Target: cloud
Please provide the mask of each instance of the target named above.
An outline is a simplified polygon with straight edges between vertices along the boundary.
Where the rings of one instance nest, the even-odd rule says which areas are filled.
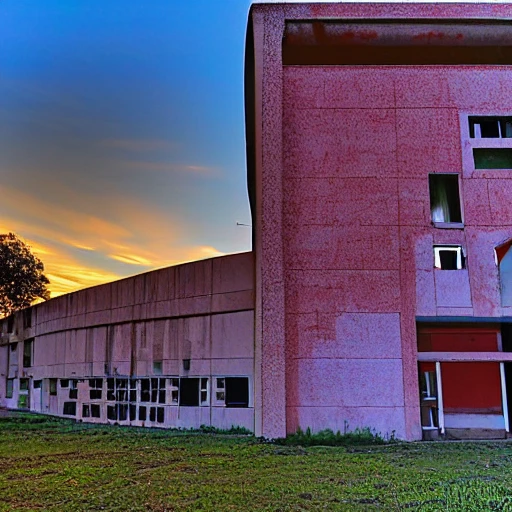
[[[52,296],[111,281],[142,271],[218,256],[224,254],[213,246],[186,244],[181,242],[190,231],[190,226],[182,225],[168,218],[168,213],[133,197],[109,197],[107,212],[100,209],[101,201],[88,206],[96,211],[94,215],[87,211],[73,211],[70,206],[58,205],[51,201],[11,187],[1,186],[2,201],[0,205],[0,232],[12,231],[25,238],[35,254],[42,260],[45,266],[45,273],[51,281],[50,288]],[[72,203],[78,208],[87,206],[88,202],[83,200],[77,190],[71,194]],[[59,191],[67,195],[61,186]],[[114,212],[116,219],[110,218]]]
[[[120,160],[115,163],[119,168],[142,171],[180,173],[178,172],[187,173],[197,173],[210,176],[219,176],[220,172],[218,168],[198,165],[184,164],[179,164],[167,162],[159,162],[140,160]]]
[[[161,150],[174,150],[180,145],[171,141],[156,139],[104,139],[100,141],[100,146],[137,152],[147,152]]]

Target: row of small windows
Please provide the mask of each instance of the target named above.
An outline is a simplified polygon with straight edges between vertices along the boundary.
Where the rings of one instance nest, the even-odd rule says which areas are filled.
[[[92,401],[102,400],[104,391],[104,380],[106,380],[106,402],[131,403],[135,402],[189,406],[208,406],[210,401],[209,396],[209,379],[204,377],[171,377],[169,378],[144,378],[140,379],[120,378],[98,378],[88,379],[88,399]],[[248,377],[216,377],[212,380],[214,384],[214,405],[224,405],[228,407],[249,407],[249,381]],[[57,396],[59,383],[61,389],[68,392],[67,400],[78,400],[78,379],[63,379],[49,378],[49,396]],[[13,394],[14,379],[10,378],[6,380],[6,398],[12,398]],[[29,379],[20,379],[20,391],[29,391]],[[42,389],[42,380],[34,380],[33,389]],[[70,414],[71,405],[65,405],[65,414]]]

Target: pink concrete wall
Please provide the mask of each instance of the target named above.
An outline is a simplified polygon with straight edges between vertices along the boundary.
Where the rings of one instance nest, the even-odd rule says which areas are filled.
[[[492,114],[512,112],[512,101],[499,93],[512,86],[512,72],[508,69],[459,68],[379,68],[285,67],[283,72],[284,92],[284,218],[287,343],[293,346],[294,361],[288,361],[287,380],[288,431],[309,425],[338,428],[349,418],[354,418],[352,407],[360,408],[355,426],[383,426],[381,415],[393,410],[394,420],[390,423],[401,437],[418,437],[418,422],[405,427],[403,407],[414,407],[418,397],[412,394],[412,403],[404,402],[404,386],[417,389],[414,368],[407,368],[402,358],[402,347],[415,347],[415,332],[400,333],[399,314],[404,322],[404,301],[408,304],[409,325],[416,315],[501,316],[498,273],[494,259],[494,247],[512,234],[505,226],[511,225],[512,171],[500,171],[490,180],[483,176],[463,174],[459,112]],[[427,174],[434,172],[460,173],[465,230],[440,230],[431,226]],[[433,243],[462,244],[467,254],[467,268],[459,271],[438,271],[433,266]],[[359,327],[337,328],[351,314],[359,317]],[[484,71],[486,78],[485,85],[471,82]],[[308,395],[303,383],[316,389],[315,397]],[[383,323],[375,326],[375,315],[382,315]],[[375,341],[380,349],[375,353],[370,349]],[[361,370],[352,373],[350,365]],[[366,366],[359,367],[362,358]]]
[[[161,375],[173,377],[204,377],[209,379],[210,395],[213,391],[213,380],[218,376],[247,376],[250,380],[250,388],[254,388],[254,273],[252,253],[243,253],[163,269],[80,291],[50,300],[33,308],[33,327],[24,330],[21,321],[22,313],[15,315],[15,333],[7,335],[5,321],[0,323],[3,343],[20,341],[8,364],[8,346],[0,344],[0,406],[16,407],[17,388],[13,400],[5,400],[5,381],[6,377],[17,378],[44,379],[77,379],[83,396],[89,397],[87,377],[130,376],[135,378],[155,376],[154,362],[162,362]],[[248,409],[224,408],[212,402],[211,407],[180,407],[167,403],[165,412],[166,426],[185,427],[198,427],[202,424],[211,424],[224,429],[238,424],[254,431],[254,410],[252,396]],[[55,396],[48,396],[47,390],[42,404],[34,406],[34,410],[62,415],[63,404],[70,399],[65,388]],[[33,365],[23,369],[23,340],[35,335]],[[190,370],[184,370],[183,359],[190,359]],[[76,417],[81,418],[81,403]],[[84,419],[88,421],[100,421],[93,418]]]

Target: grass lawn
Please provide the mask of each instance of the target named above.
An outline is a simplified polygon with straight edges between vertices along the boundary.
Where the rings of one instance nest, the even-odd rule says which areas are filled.
[[[512,510],[512,444],[507,442],[397,443],[382,445],[338,447],[311,447],[285,446],[263,443],[252,437],[189,433],[88,425],[37,416],[18,415],[12,418],[0,417],[0,511],[27,510],[60,511],[196,511],[321,510],[362,511],[371,510],[471,511]]]

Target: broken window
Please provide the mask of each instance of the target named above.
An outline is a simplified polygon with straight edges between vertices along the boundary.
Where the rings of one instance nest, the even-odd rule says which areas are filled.
[[[24,329],[26,329],[32,327],[32,310],[30,307],[29,309],[25,309],[23,312],[23,319]]]
[[[42,381],[40,380],[34,380],[33,385],[34,389],[40,389],[42,385]]]
[[[216,386],[215,389],[215,405],[224,405],[227,407],[245,408],[249,406],[249,381],[248,377],[221,377],[215,379]]]
[[[465,267],[465,260],[462,247],[457,245],[449,246],[437,245],[439,246],[434,246],[434,267],[443,270],[459,270]]]
[[[69,399],[77,399],[78,395],[78,390],[77,385],[78,387],[78,381],[76,380],[71,380],[70,383],[69,395]]]
[[[165,404],[166,402],[166,378],[153,378],[151,379],[141,379],[141,402],[149,402]]]
[[[117,413],[116,406],[114,405],[108,405],[107,408],[107,419],[115,421],[117,420]]]
[[[65,402],[63,408],[63,414],[66,415],[70,415],[75,416],[76,414],[76,402],[72,401],[74,402]]]
[[[98,400],[102,398],[103,379],[89,379],[89,384],[90,392],[89,390],[90,399],[93,400]]]
[[[21,378],[23,379],[20,379],[20,391],[28,391],[29,387],[29,379],[25,378]]]
[[[23,352],[23,367],[27,368],[32,366],[33,341],[33,339],[28,339],[24,341]]]
[[[171,399],[171,403],[174,405],[178,405],[179,401],[179,378],[171,378],[170,381]]]
[[[458,180],[458,174],[438,174],[429,174],[430,205],[431,209],[431,218],[434,223],[462,223]]]
[[[180,378],[180,399],[179,406],[191,406],[208,405],[208,378]]]
[[[11,378],[6,380],[6,398],[11,398],[13,397],[14,379]]]
[[[474,138],[478,139],[483,138],[512,138],[512,117],[482,116],[469,116],[469,126],[470,138]]]
[[[154,361],[153,364],[153,373],[156,375],[161,375],[162,373],[162,367],[163,369],[162,361]]]
[[[57,380],[56,378],[53,378],[49,379],[49,393],[52,397],[53,396],[57,395]]]

